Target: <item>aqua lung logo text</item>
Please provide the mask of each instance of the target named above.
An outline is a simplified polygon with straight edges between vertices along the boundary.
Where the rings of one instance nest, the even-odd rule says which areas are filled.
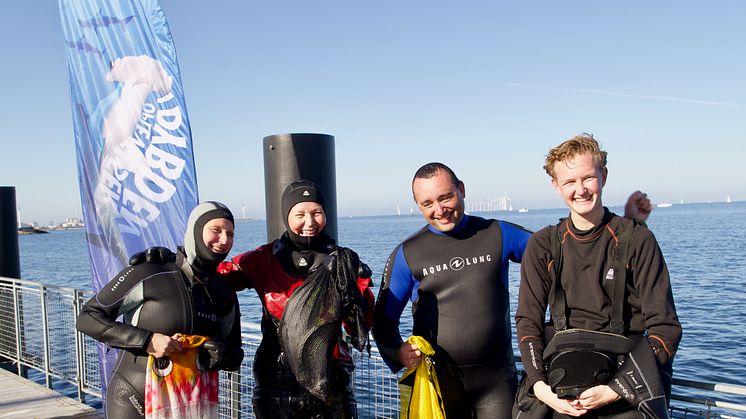
[[[198,311],[197,314],[198,317],[202,318],[207,319],[214,322],[217,320],[217,316],[215,314],[211,314],[205,313]]]
[[[449,267],[453,270],[457,271],[463,268],[464,266],[464,262],[463,258],[459,257],[453,257],[449,263]]]
[[[453,271],[459,271],[467,267],[492,261],[491,255],[487,254],[488,255],[470,256],[465,258],[458,256],[454,257],[447,263],[437,264],[433,266],[423,267],[422,272],[423,277],[429,275],[438,273],[444,271],[452,270]]]
[[[127,277],[133,270],[133,268],[130,268],[130,269],[118,277],[110,289],[111,292],[114,292],[121,283],[125,281]]]

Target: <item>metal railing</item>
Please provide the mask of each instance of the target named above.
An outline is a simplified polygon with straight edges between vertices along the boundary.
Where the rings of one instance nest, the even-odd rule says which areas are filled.
[[[0,277],[0,361],[5,360],[15,364],[20,372],[29,369],[39,373],[48,388],[65,388],[67,393],[75,393],[80,401],[100,400],[101,394],[97,341],[75,331],[75,320],[84,302],[93,296],[93,292],[41,284],[36,282]],[[704,383],[696,381],[674,378],[674,392],[671,413],[673,417],[689,417],[726,418],[746,416],[746,386],[738,385]],[[399,394],[397,376],[389,371],[373,347],[372,355],[355,353],[356,368],[354,382],[360,418],[397,418],[399,413]],[[242,341],[246,355],[239,371],[231,373],[220,371],[220,418],[252,417],[251,395],[254,384],[251,374],[254,354],[261,339],[259,326],[252,323],[242,323]]]

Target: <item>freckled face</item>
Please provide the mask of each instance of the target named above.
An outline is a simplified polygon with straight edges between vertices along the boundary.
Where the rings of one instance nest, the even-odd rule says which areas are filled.
[[[447,172],[439,171],[436,175],[428,179],[416,178],[413,183],[412,188],[415,201],[423,216],[430,225],[439,231],[446,232],[453,230],[464,217],[464,186],[462,182],[454,186]]]
[[[318,235],[324,228],[326,224],[326,218],[324,210],[322,206],[315,202],[300,202],[292,207],[288,215],[288,228],[294,233],[299,236],[310,237]]]
[[[553,169],[554,175],[552,183],[557,192],[571,211],[571,216],[576,227],[581,228],[587,227],[589,222],[593,225],[597,224],[603,218],[602,190],[607,178],[607,169],[599,169],[591,153],[584,153],[555,164]]]
[[[203,241],[207,248],[211,250],[213,253],[220,254],[228,253],[232,248],[234,240],[234,226],[232,222],[224,218],[217,218],[206,223],[203,229]]]

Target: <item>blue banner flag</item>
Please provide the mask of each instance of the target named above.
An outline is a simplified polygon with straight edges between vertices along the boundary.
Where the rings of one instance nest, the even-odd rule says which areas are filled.
[[[129,256],[150,246],[162,246],[174,249],[182,242],[188,214],[197,205],[198,195],[190,129],[174,46],[164,13],[156,0],[59,0],[70,84],[80,188],[92,270],[93,287],[96,292],[126,266]],[[108,380],[109,365],[102,361],[102,389]]]

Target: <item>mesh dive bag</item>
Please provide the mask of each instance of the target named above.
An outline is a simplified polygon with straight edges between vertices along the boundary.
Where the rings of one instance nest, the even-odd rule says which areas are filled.
[[[316,269],[293,293],[286,304],[279,327],[279,338],[285,361],[299,383],[315,396],[327,402],[332,394],[331,369],[334,349],[341,336],[343,319],[349,323],[353,332],[352,343],[359,351],[364,347],[367,336],[365,325],[357,324],[362,318],[358,304],[361,300],[361,295],[357,285],[357,269],[359,262],[357,255],[351,250],[339,247],[320,268]]]

